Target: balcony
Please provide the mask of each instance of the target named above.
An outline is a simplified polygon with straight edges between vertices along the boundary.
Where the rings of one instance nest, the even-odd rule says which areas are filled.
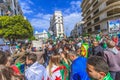
[[[120,0],[108,0],[106,3],[107,6],[115,2],[116,2],[120,1]]]
[[[113,15],[118,14],[120,13],[120,8],[116,8],[114,9],[113,9],[107,12],[107,15],[108,17]]]
[[[89,26],[91,25],[91,22],[90,22],[86,25]]]
[[[90,9],[89,9],[86,14],[88,14],[90,11]]]
[[[98,4],[98,0],[93,4],[93,8],[94,7]]]
[[[98,9],[92,14],[96,15],[99,11],[99,9]]]
[[[100,30],[100,25],[98,25],[93,28],[95,28],[95,32],[96,31]]]
[[[98,22],[100,20],[98,16],[95,20],[94,18],[94,23]]]
[[[87,20],[91,19],[91,17],[90,15],[87,19]]]
[[[90,28],[89,27],[88,32],[92,32],[92,28]]]

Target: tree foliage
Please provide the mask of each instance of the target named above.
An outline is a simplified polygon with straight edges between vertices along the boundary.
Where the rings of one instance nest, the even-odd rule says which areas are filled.
[[[23,16],[18,15],[16,16],[0,16],[0,36],[4,37],[5,38],[21,39],[30,38],[33,36],[33,29],[31,25],[28,20],[25,20]]]

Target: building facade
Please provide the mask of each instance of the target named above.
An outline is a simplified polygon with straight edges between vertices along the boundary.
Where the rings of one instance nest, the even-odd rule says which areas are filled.
[[[84,22],[83,21],[79,21],[81,22],[76,23],[73,30],[71,32],[71,36],[74,37],[78,37],[82,35],[83,31],[83,26]]]
[[[62,12],[60,11],[55,11],[54,15],[50,18],[50,24],[49,31],[52,31],[54,36],[57,37],[63,37],[64,35],[64,30],[63,19]]]
[[[19,15],[23,15],[23,13],[19,4],[18,0],[0,0],[0,16],[9,15],[7,16]]]
[[[34,35],[36,40],[37,39],[42,39],[40,40],[48,39],[48,35],[46,31],[44,29],[44,31],[39,33],[37,31]]]
[[[82,13],[84,23],[85,21],[83,28],[84,28],[84,32],[89,33],[94,33],[92,34],[101,32],[105,33],[109,33],[109,27],[110,29],[109,22],[109,21],[114,20],[119,20],[120,18],[120,0],[83,0],[81,5],[82,9]]]

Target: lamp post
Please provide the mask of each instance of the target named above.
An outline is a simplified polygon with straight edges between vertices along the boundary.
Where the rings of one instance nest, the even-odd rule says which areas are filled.
[[[66,27],[66,36],[67,38],[67,33],[68,27]]]

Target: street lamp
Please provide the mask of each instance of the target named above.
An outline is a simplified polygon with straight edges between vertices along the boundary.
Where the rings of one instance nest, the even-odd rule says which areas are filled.
[[[67,32],[68,28],[67,26],[65,31],[66,33],[66,38],[67,36]]]

